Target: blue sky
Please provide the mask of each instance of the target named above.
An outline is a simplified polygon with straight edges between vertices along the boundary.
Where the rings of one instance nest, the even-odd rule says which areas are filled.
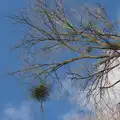
[[[38,104],[29,100],[27,90],[23,87],[21,88],[19,84],[18,79],[14,77],[8,75],[8,72],[13,71],[19,68],[20,68],[21,62],[19,58],[19,51],[15,51],[11,52],[10,48],[18,42],[23,37],[23,33],[20,32],[19,28],[23,26],[21,26],[12,24],[12,21],[11,21],[3,16],[5,16],[9,15],[18,11],[24,8],[25,4],[24,0],[2,0],[1,4],[0,5],[0,53],[1,57],[0,62],[0,78],[1,82],[0,87],[0,93],[1,97],[0,102],[0,118],[1,120],[3,119],[8,120],[13,117],[16,120],[26,120],[20,116],[22,116],[22,112],[20,112],[24,109],[29,116],[30,113],[27,113],[30,109],[29,108],[32,103],[32,107],[35,106],[34,109],[37,112],[35,116],[36,119],[39,119],[40,115],[39,116],[40,112],[35,109],[38,109],[39,111]],[[59,117],[62,116],[67,113],[71,113],[72,114],[74,112],[70,112],[73,110],[73,105],[68,103],[68,101],[64,99],[60,100],[61,101],[55,100],[49,101],[45,106],[45,110],[46,120],[50,119],[53,120],[58,120]],[[99,2],[103,3],[106,8],[109,15],[114,18],[119,17],[118,12],[120,5],[120,1],[118,0],[97,0],[98,3]],[[69,7],[73,5],[74,7],[79,5],[77,4],[80,3],[80,4],[85,2],[94,3],[96,2],[96,0],[66,0],[66,3]],[[16,119],[14,115],[18,115],[19,117],[17,118]],[[26,105],[26,109],[22,107]],[[34,112],[30,114],[32,114],[35,112],[33,111]],[[27,116],[26,119],[27,120]]]

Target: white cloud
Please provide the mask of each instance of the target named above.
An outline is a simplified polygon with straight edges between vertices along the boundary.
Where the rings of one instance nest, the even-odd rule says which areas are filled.
[[[90,110],[90,112],[92,108],[93,110],[94,106],[92,104],[88,104],[86,102],[87,102],[85,98],[86,98],[87,91],[81,91],[80,87],[77,87],[73,85],[71,81],[69,76],[67,76],[65,80],[62,82],[64,83],[62,83],[65,89],[62,89],[62,93],[63,95],[66,94],[67,91],[69,93],[69,97],[68,98],[70,102],[71,103],[75,105],[79,106],[79,108],[84,109]],[[87,105],[86,107],[86,103]]]
[[[71,110],[73,111],[67,111],[69,112],[60,117],[60,120],[90,120],[90,116],[92,120],[95,120],[95,116],[94,116],[92,112],[91,114],[91,110],[94,110],[94,106],[91,104],[87,104],[86,106],[86,102],[85,98],[87,91],[85,91],[81,92],[80,88],[78,88],[75,86],[73,86],[69,76],[67,76],[65,80],[62,82],[64,83],[62,83],[65,89],[62,89],[62,93],[63,97],[65,93],[66,96],[66,92],[69,93],[68,100],[69,100],[71,104],[75,105],[75,108]],[[83,111],[84,112],[79,112],[79,110]]]
[[[10,120],[8,119],[17,120],[33,120],[33,116],[32,112],[33,110],[31,108],[32,103],[28,102],[24,102],[22,103],[18,106],[14,106],[14,105],[9,106],[4,109],[3,114],[2,120]]]
[[[80,114],[76,113],[70,113],[72,114],[68,113],[61,118],[64,120],[84,120],[82,116]]]
[[[85,106],[84,108],[86,96],[86,92],[82,92],[81,93],[80,88],[73,87],[71,81],[70,82],[69,78],[66,78],[63,82],[63,84],[65,88],[69,93],[69,99],[72,105],[73,104],[77,106],[77,108],[81,109],[86,110],[86,109],[90,111],[90,110],[94,110],[92,111],[96,112],[97,117],[102,118],[103,118],[104,115],[104,120],[109,120],[107,119],[112,120],[118,118],[118,109],[116,109],[118,105],[118,104],[120,101],[120,83],[116,84],[114,87],[110,88],[107,90],[106,91],[103,97],[104,98],[104,102],[103,100],[99,101],[98,106],[100,111],[101,109],[102,113],[101,115],[94,107],[94,100],[92,99],[90,103],[89,103],[87,107]],[[111,85],[115,83],[116,81],[120,80],[120,66],[117,67],[113,69],[113,70],[109,72],[108,77],[108,85],[105,86],[107,86],[111,84]],[[77,113],[73,112],[75,113],[72,112],[72,113],[65,114],[62,120],[78,120],[77,118],[81,119],[81,115]],[[96,99],[99,100],[100,98],[100,94],[97,95]],[[114,65],[118,64],[119,61],[116,61],[112,64]],[[63,95],[65,92],[65,90],[63,90]],[[97,93],[94,92],[94,94],[98,94]],[[97,89],[99,89],[98,87]],[[105,79],[104,80],[105,82]]]
[[[91,120],[89,119],[95,120],[95,116],[91,114],[88,114],[84,113],[86,114],[82,114],[78,113],[74,108],[74,110],[68,113],[67,113],[59,118],[61,119],[59,120]]]

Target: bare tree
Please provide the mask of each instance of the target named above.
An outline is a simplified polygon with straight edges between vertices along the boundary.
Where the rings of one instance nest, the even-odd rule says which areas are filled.
[[[26,32],[24,39],[19,42],[22,42],[15,47],[23,50],[25,54],[24,58],[25,62],[24,68],[11,74],[21,74],[25,79],[27,78],[33,80],[43,81],[63,87],[61,78],[66,74],[70,76],[71,80],[74,85],[78,85],[78,88],[82,91],[87,91],[86,97],[87,101],[94,100],[94,105],[95,103],[96,109],[101,107],[98,106],[103,103],[110,109],[110,106],[106,102],[104,98],[106,94],[110,97],[109,95],[109,91],[120,82],[120,80],[110,82],[109,73],[115,69],[119,67],[120,63],[119,60],[120,54],[119,49],[120,51],[120,36],[116,29],[116,25],[110,21],[110,19],[105,12],[105,8],[98,4],[93,7],[89,7],[86,5],[84,5],[84,9],[82,10],[81,14],[73,8],[74,14],[77,16],[72,16],[65,8],[61,0],[56,0],[55,4],[51,8],[45,1],[37,0],[35,6],[28,10],[29,9],[22,11],[19,15],[15,15],[9,16],[13,19],[18,23],[26,25],[28,32]],[[29,58],[26,60],[26,54],[28,58],[28,54],[33,58],[32,62]],[[100,110],[99,108],[99,113],[103,114]],[[75,18],[79,16],[79,20]]]

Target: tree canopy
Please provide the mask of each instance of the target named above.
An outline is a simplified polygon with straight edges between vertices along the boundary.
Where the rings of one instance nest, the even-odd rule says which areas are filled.
[[[83,7],[78,10],[74,9],[70,10],[66,10],[62,1],[56,0],[54,6],[49,6],[46,1],[37,0],[35,5],[24,10],[18,15],[15,14],[9,17],[13,19],[18,23],[23,24],[27,27],[27,32],[25,31],[24,39],[19,42],[21,43],[14,47],[21,49],[24,54],[23,55],[24,62],[23,69],[16,71],[11,74],[16,74],[21,76],[25,79],[32,80],[36,80],[38,84],[41,82],[48,83],[53,86],[57,86],[56,90],[59,86],[61,89],[65,89],[62,84],[62,79],[64,79],[64,76],[70,76],[71,81],[74,85],[78,86],[79,90],[85,91],[86,95],[86,99],[89,103],[91,99],[100,114],[105,114],[105,111],[100,111],[101,107],[100,105],[104,104],[110,109],[108,101],[104,99],[107,96],[110,100],[112,88],[117,85],[120,81],[119,79],[115,80],[111,80],[110,76],[109,76],[114,69],[118,68],[120,64],[119,60],[120,54],[119,49],[120,51],[120,35],[114,22],[112,22],[106,12],[104,7],[99,4],[93,5],[92,7],[88,5],[84,5]]]

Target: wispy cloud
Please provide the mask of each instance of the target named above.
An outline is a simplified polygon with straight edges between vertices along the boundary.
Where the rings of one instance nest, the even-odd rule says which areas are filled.
[[[73,110],[68,113],[67,113],[59,118],[61,119],[59,120],[91,120],[89,119],[95,120],[95,116],[93,114],[89,113],[89,115],[87,112],[87,114],[83,112],[80,113],[74,109],[75,110]]]
[[[69,94],[68,97],[68,99],[72,105],[73,104],[79,106],[79,108],[84,109],[86,109],[91,111],[91,109],[95,108],[91,105],[93,104],[87,104],[87,100],[85,99],[86,97],[86,95],[88,91],[86,90],[87,91],[82,91],[80,87],[78,84],[79,87],[78,87],[74,85],[73,84],[71,81],[71,80],[70,76],[67,76],[66,78],[62,83],[65,89],[62,89],[62,93],[63,95],[67,93]]]
[[[19,106],[15,105],[13,105],[6,107],[3,111],[3,115],[2,120],[10,120],[8,119],[17,120],[33,120],[33,115],[32,117],[33,113],[32,115],[33,110],[31,108],[32,103],[28,102],[22,102]]]
[[[65,93],[65,96],[67,92],[69,95],[68,94],[68,99],[70,103],[71,104],[75,107],[71,109],[73,110],[68,111],[66,114],[65,114],[60,117],[60,120],[90,120],[90,117],[93,120],[95,120],[95,117],[92,111],[93,109],[94,111],[94,106],[91,104],[87,104],[86,106],[86,102],[88,101],[85,100],[86,94],[88,92],[84,91],[82,93],[79,87],[78,89],[75,85],[74,87],[69,76],[67,76],[65,80],[64,79],[62,83],[65,89],[62,89],[62,93],[63,97]]]
[[[118,112],[117,106],[120,101],[120,83],[117,84],[111,88],[107,89],[105,92],[103,97],[104,101],[103,100],[99,101],[98,106],[99,109],[101,109],[102,113],[97,112],[97,111],[94,107],[94,100],[91,100],[87,107],[85,106],[86,92],[81,92],[80,89],[81,88],[73,87],[71,82],[69,78],[67,77],[63,82],[63,84],[65,88],[69,93],[69,99],[70,103],[76,105],[78,109],[81,109],[91,111],[91,110],[95,112],[96,112],[97,117],[102,118],[104,115],[104,120],[107,120],[109,118],[111,120],[118,118],[117,112]],[[111,85],[120,80],[120,65],[109,72],[108,77],[108,85],[105,86],[108,86],[111,84]],[[69,112],[67,114],[63,115],[62,120],[80,120],[82,119],[82,120],[86,119],[84,120],[88,119],[86,117],[83,119],[83,116],[81,116],[81,113],[71,112],[73,113]],[[100,100],[100,95],[98,94],[96,98],[96,100]],[[112,64],[114,65],[118,64],[119,61],[116,61]],[[63,93],[64,95],[66,91],[64,90],[63,89]],[[96,94],[98,93],[93,93]],[[97,89],[99,89],[98,87]],[[105,79],[104,80],[105,82]],[[87,117],[87,114],[86,115]]]

